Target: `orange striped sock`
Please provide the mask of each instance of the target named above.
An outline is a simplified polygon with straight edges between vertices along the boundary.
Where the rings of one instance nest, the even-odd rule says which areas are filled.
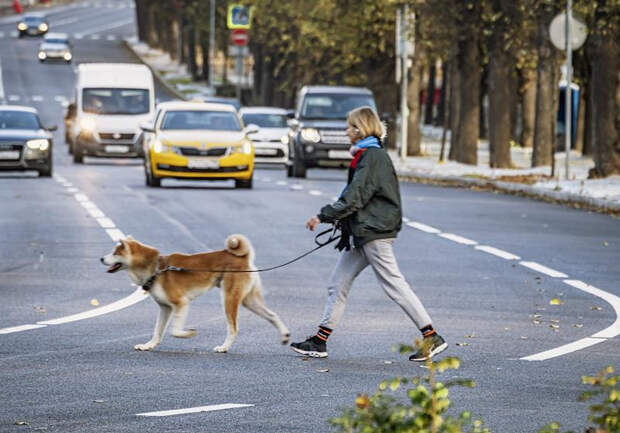
[[[326,342],[332,332],[332,330],[326,327],[320,326],[319,325],[319,329],[316,335],[316,337]]]
[[[420,330],[422,334],[423,338],[427,338],[437,333],[436,332],[432,326],[433,325],[428,325],[424,327],[420,329]]]

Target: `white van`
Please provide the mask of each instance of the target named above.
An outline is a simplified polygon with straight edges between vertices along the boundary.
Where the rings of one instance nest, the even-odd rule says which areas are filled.
[[[78,69],[75,92],[75,118],[71,123],[71,130],[68,135],[74,162],[82,164],[84,156],[112,157],[135,157],[142,156],[140,123],[151,119],[154,112],[155,101],[153,75],[146,65],[136,64],[92,63],[79,65]]]

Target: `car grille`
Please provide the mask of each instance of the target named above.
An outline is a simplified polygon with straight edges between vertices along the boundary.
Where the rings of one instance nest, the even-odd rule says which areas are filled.
[[[17,151],[18,153],[17,158],[0,158],[0,162],[2,162],[15,161],[20,159],[23,148],[23,144],[17,143],[12,143],[0,142],[0,152],[13,151]]]
[[[133,141],[135,134],[133,133],[105,133],[101,132],[98,134],[101,140],[116,141],[116,140],[121,141],[125,141],[129,140]]]
[[[328,144],[333,144],[350,145],[350,140],[345,131],[339,130],[321,130],[319,131],[321,138],[321,142]]]
[[[276,153],[274,154],[261,154],[259,150],[255,150],[255,156],[258,158],[281,158],[285,155],[282,149],[276,149]]]
[[[178,147],[182,155],[187,156],[223,156],[227,155],[231,153],[232,149],[231,147],[217,147],[206,149],[201,149],[193,147]]]
[[[231,173],[247,171],[249,167],[248,165],[242,166],[222,167],[210,169],[204,168],[191,168],[166,164],[157,164],[157,168],[160,170],[163,170],[175,172],[198,173]]]

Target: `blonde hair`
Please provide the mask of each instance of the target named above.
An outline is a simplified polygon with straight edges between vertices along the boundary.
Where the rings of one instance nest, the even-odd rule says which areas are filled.
[[[363,106],[350,111],[347,116],[347,123],[358,130],[361,139],[371,136],[375,136],[381,139],[383,139],[385,135],[385,128],[376,112],[369,106]]]

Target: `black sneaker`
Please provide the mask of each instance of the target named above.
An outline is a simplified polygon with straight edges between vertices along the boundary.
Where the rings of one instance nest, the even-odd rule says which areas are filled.
[[[291,347],[295,352],[312,357],[323,358],[328,356],[326,349],[326,342],[322,340],[315,336],[308,337],[305,341],[296,343],[291,343]]]
[[[438,354],[446,349],[448,345],[443,338],[439,335],[435,333],[431,336],[425,338],[423,343],[425,347],[421,348],[415,353],[409,357],[409,361],[415,361],[419,362],[424,361]]]

